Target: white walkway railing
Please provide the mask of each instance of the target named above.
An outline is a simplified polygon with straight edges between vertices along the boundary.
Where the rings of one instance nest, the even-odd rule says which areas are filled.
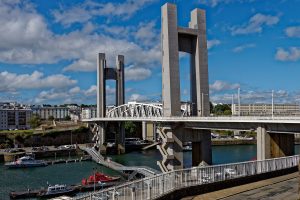
[[[297,166],[299,162],[299,154],[294,156],[271,159],[260,161],[252,161],[246,162],[212,166],[204,167],[195,167],[187,169],[173,171],[160,174],[124,184],[92,193],[86,194],[73,198],[77,200],[102,200],[106,199],[119,200],[134,200],[155,199],[165,195],[177,189],[193,186],[216,182],[255,175],[289,168]]]

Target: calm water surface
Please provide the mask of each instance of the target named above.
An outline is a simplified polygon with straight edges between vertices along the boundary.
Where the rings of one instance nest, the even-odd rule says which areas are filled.
[[[89,161],[85,162],[81,162],[64,164],[50,165],[52,166],[24,169],[8,169],[4,168],[3,163],[0,163],[0,200],[4,200],[9,199],[8,192],[15,190],[25,190],[28,188],[35,188],[46,187],[47,183],[54,184],[73,184],[80,183],[82,178],[87,177],[93,173],[93,168],[97,168],[98,170],[111,175],[117,175],[118,173]],[[235,145],[233,146],[214,146],[212,150],[213,152],[213,164],[220,164],[246,161],[254,159],[256,156],[256,145]],[[142,152],[133,152],[123,155],[110,156],[116,161],[127,166],[139,165],[148,166],[157,169],[156,161],[162,158],[157,150],[149,150]],[[184,152],[184,163],[186,167],[191,166],[191,152]],[[295,150],[296,154],[299,154],[300,150],[300,145],[296,145]]]

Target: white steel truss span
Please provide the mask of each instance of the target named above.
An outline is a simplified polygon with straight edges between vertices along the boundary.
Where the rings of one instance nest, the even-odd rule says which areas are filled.
[[[163,110],[161,106],[159,105],[142,103],[132,102],[127,103],[129,104],[125,104],[114,108],[110,110],[106,113],[106,117],[109,118],[124,118],[124,117],[128,118],[128,117],[136,118],[143,117],[141,118],[148,117],[146,118],[151,117],[149,118],[156,117],[162,117],[163,115]]]

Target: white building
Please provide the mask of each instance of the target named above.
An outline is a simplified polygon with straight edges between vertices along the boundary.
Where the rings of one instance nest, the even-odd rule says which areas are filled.
[[[87,119],[96,118],[97,114],[97,108],[95,107],[85,107],[81,109],[81,119]]]
[[[0,108],[0,130],[6,130],[25,129],[30,129],[30,125],[29,122],[32,114],[32,110],[30,108],[14,103],[1,103]]]
[[[65,117],[70,116],[69,109],[70,108],[64,107],[43,107],[40,106],[36,107],[32,107],[33,114],[38,115],[41,119],[48,120],[50,116],[54,117],[54,119],[65,119]]]
[[[240,112],[241,117],[242,116],[271,116],[272,114],[272,104],[241,104],[240,109],[238,104],[233,104],[231,108],[232,110],[232,115],[234,115],[238,116]],[[296,116],[296,115],[300,116],[300,106],[296,104],[274,104],[273,111],[274,116]]]

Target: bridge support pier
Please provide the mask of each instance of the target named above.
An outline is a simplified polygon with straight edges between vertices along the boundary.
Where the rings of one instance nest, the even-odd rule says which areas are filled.
[[[257,160],[262,160],[272,158],[282,157],[286,156],[290,156],[294,155],[294,134],[273,133],[271,133],[267,132],[266,128],[262,126],[261,126],[257,128]]]
[[[211,136],[210,130],[195,129],[186,129],[181,124],[177,123],[177,124],[168,125],[164,125],[164,126],[158,129],[159,134],[162,139],[162,144],[157,146],[158,149],[163,157],[163,160],[157,163],[163,172],[165,172],[183,168],[183,152],[182,146],[183,142],[192,142],[192,165],[197,166],[203,161],[208,164],[212,164]]]
[[[142,124],[142,139],[145,140],[147,139],[147,122],[143,121]]]
[[[199,130],[197,131],[201,131],[200,135],[201,139],[192,143],[192,166],[197,166],[202,162],[204,162],[208,164],[212,164],[212,158],[211,139],[211,132],[208,130]]]
[[[116,140],[117,150],[118,154],[124,154],[125,152],[125,131],[124,122],[118,122],[117,126],[118,128],[116,136]]]
[[[161,145],[157,145],[157,148],[160,152],[163,158],[162,161],[156,161],[159,166],[162,172],[172,171],[173,170],[182,169],[183,167],[183,160],[182,141],[177,137],[179,134],[179,130],[175,127],[172,125],[164,125],[163,127],[159,128],[159,133],[162,140],[162,144]]]

